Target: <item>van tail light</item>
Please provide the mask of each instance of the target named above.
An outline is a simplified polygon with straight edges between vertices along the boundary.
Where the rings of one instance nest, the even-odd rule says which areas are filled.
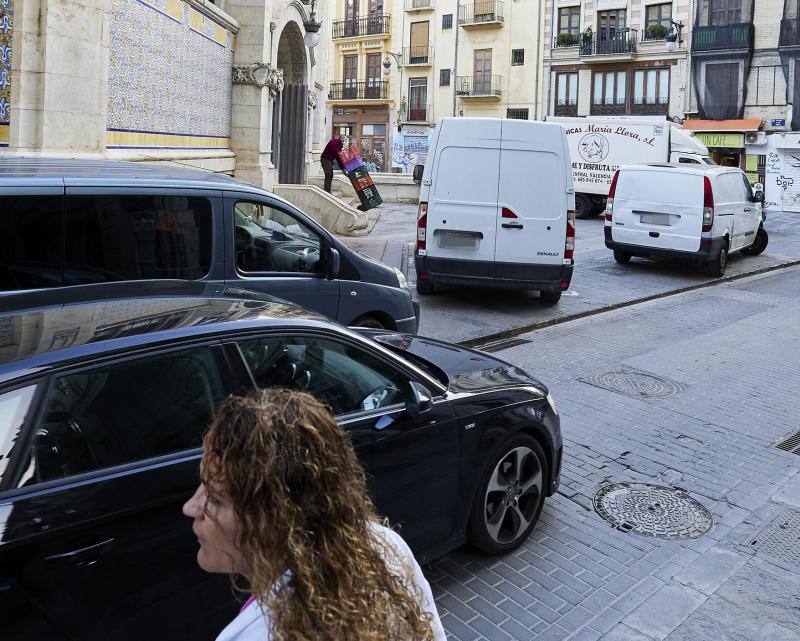
[[[417,235],[416,250],[426,250],[426,238],[427,216],[427,212],[428,206],[427,202],[420,202],[418,210]]]
[[[709,177],[705,176],[704,179],[704,190],[703,211],[702,232],[709,232],[712,230],[714,218],[714,202],[712,186]]]
[[[617,182],[619,174],[619,170],[616,170],[612,179],[606,203],[605,218],[606,221],[612,221],[613,215],[613,207]]]
[[[574,256],[575,242],[575,214],[574,210],[568,210],[567,214],[566,233],[564,259],[572,260]]]

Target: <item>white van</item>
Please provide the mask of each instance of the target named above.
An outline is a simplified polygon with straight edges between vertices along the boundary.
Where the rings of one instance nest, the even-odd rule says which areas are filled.
[[[574,262],[574,199],[570,159],[563,127],[559,124],[488,118],[445,118],[440,120],[433,134],[421,185],[416,252],[417,292],[430,295],[437,284],[525,288],[539,291],[544,304],[555,304],[570,284]]]
[[[724,275],[729,253],[740,251],[749,255],[759,255],[767,246],[768,236],[763,227],[762,203],[763,191],[754,192],[744,172],[737,168],[716,166],[676,164],[638,164],[622,166],[614,175],[610,189],[605,216],[605,245],[614,251],[616,262],[627,264],[633,256],[659,258],[677,258],[704,265],[713,276]]]

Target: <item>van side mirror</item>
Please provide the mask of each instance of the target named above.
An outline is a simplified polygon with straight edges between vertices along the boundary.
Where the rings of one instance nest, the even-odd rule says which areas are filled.
[[[411,397],[406,404],[406,411],[409,416],[414,417],[431,409],[433,405],[432,393],[423,385],[415,381],[410,382]]]
[[[333,280],[337,278],[339,274],[340,268],[340,255],[337,249],[333,248],[330,249],[329,260],[329,267],[327,276],[328,280]]]
[[[413,171],[413,181],[418,184],[422,183],[422,179],[424,171],[424,165],[415,165]]]

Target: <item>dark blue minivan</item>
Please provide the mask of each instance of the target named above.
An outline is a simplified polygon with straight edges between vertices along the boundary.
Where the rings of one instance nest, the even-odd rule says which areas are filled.
[[[96,160],[32,158],[0,158],[0,293],[118,281],[179,279],[201,281],[263,292],[298,304],[347,325],[416,332],[419,312],[402,272],[350,250],[324,228],[284,200],[260,188],[222,175],[178,167]]]

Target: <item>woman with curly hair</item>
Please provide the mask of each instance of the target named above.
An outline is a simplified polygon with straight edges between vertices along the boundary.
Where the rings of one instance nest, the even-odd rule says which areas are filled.
[[[239,614],[219,635],[217,641],[442,641],[446,640],[429,586],[406,543],[395,533],[380,524],[366,489],[365,476],[349,439],[324,405],[305,393],[288,390],[272,390],[245,397],[231,397],[221,405],[204,437],[200,487],[182,510],[191,518],[200,546],[196,559],[203,570],[243,576],[248,587],[238,589],[250,596]]]

